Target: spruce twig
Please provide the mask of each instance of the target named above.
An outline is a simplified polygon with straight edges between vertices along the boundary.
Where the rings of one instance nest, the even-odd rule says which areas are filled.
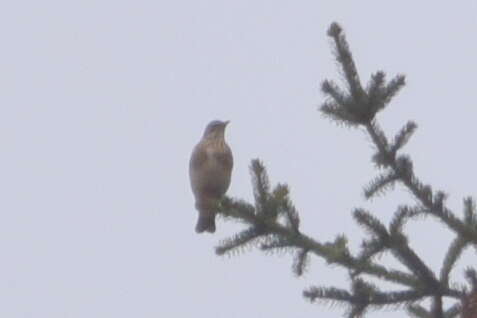
[[[477,219],[475,203],[471,198],[464,199],[464,214],[460,219],[446,205],[446,194],[424,183],[416,176],[411,157],[400,153],[418,127],[413,121],[408,121],[392,139],[388,139],[376,118],[376,114],[384,109],[405,85],[405,76],[399,75],[387,82],[385,72],[379,71],[373,74],[367,85],[363,89],[356,65],[341,27],[334,22],[327,31],[333,43],[334,54],[346,83],[344,90],[330,80],[323,81],[321,89],[326,98],[320,109],[322,114],[339,124],[351,127],[362,127],[370,138],[375,149],[372,159],[381,173],[364,189],[365,198],[369,199],[392,188],[397,184],[404,186],[418,202],[414,206],[402,205],[397,208],[388,226],[384,224],[373,214],[363,209],[355,209],[353,215],[357,223],[365,229],[369,237],[364,240],[358,253],[354,255],[349,249],[345,235],[338,235],[334,241],[322,242],[301,232],[299,213],[291,201],[289,187],[280,183],[272,189],[265,167],[259,160],[252,160],[251,167],[254,204],[226,197],[221,202],[219,214],[228,219],[237,220],[248,225],[245,230],[221,242],[215,251],[220,255],[242,250],[247,246],[257,246],[265,252],[282,251],[294,254],[293,272],[300,277],[305,271],[311,255],[348,270],[352,281],[350,290],[334,287],[312,287],[303,292],[304,297],[312,301],[320,300],[347,305],[349,317],[363,316],[368,309],[391,305],[406,306],[410,315],[421,318],[452,318],[459,314],[462,308],[460,302],[444,309],[443,298],[447,297],[459,300],[468,299],[465,291],[449,286],[449,276],[466,247],[477,244]],[[456,237],[449,247],[438,276],[413,249],[404,231],[405,223],[421,216],[431,216],[438,219],[455,233]],[[384,267],[376,261],[376,256],[388,252],[406,267],[406,271]],[[363,279],[364,275],[393,283],[401,287],[400,291],[383,291]],[[477,295],[477,275],[475,270],[469,268],[466,273],[473,295]],[[418,303],[425,298],[431,299],[431,308],[427,309]]]

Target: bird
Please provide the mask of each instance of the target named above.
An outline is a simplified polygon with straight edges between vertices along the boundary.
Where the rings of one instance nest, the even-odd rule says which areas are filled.
[[[200,141],[194,148],[191,155],[189,166],[189,174],[191,187],[195,198],[195,207],[199,214],[198,220],[195,229],[197,233],[207,232],[214,233],[216,229],[215,222],[216,214],[219,208],[219,204],[229,187],[231,180],[231,176],[233,165],[233,156],[230,148],[226,142],[224,137],[225,129],[230,121],[213,120],[207,125]]]

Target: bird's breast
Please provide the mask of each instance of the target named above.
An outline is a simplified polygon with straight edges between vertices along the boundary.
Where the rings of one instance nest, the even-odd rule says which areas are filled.
[[[231,172],[233,164],[233,159],[229,146],[222,140],[213,140],[209,139],[203,141],[197,145],[193,153],[190,168],[190,175],[192,188],[197,197],[206,194],[216,197],[220,197],[225,193],[229,186],[231,177]]]

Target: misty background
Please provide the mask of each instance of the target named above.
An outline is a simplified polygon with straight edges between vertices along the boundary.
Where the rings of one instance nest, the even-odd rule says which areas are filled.
[[[217,242],[241,229],[241,225],[219,221],[215,235],[197,235],[194,230],[197,215],[187,176],[190,151],[200,138],[207,123],[214,119],[231,120],[225,136],[234,154],[235,162],[229,196],[253,200],[248,166],[252,158],[261,158],[267,167],[272,184],[288,182],[291,196],[301,216],[303,232],[323,242],[343,233],[350,239],[350,247],[358,247],[364,235],[351,218],[353,207],[365,207],[387,222],[398,205],[414,201],[401,187],[383,197],[366,203],[361,188],[377,174],[370,160],[374,149],[360,130],[338,128],[316,111],[323,100],[318,87],[325,78],[341,81],[326,32],[332,21],[342,24],[364,84],[376,70],[384,70],[389,78],[399,73],[407,74],[407,85],[378,118],[389,137],[409,120],[417,121],[418,130],[404,151],[412,156],[418,177],[449,194],[449,207],[461,214],[463,196],[476,195],[475,100],[477,1],[442,2],[308,1],[57,1],[6,1],[0,5],[0,256],[0,317],[92,317],[342,317],[343,307],[309,304],[301,295],[303,289],[315,285],[349,287],[347,273],[312,256],[308,272],[299,279],[291,273],[291,255],[263,255],[255,250],[233,257],[217,257],[213,251]],[[434,219],[409,223],[410,243],[432,268],[438,270],[452,234]],[[463,281],[462,269],[476,259],[471,250],[452,274],[456,281]],[[387,265],[399,266],[389,256],[381,259]],[[402,317],[402,313],[385,313],[390,317]],[[379,311],[369,317],[383,316]]]

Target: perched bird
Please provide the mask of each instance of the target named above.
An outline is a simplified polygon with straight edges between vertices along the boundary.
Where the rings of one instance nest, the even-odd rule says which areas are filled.
[[[220,200],[226,192],[230,184],[232,167],[233,167],[233,157],[231,151],[224,138],[225,129],[229,121],[222,121],[214,120],[208,124],[201,140],[195,147],[191,156],[189,168],[190,181],[193,193],[195,197],[195,207],[199,213],[198,221],[195,229],[198,234],[206,231],[211,233],[215,232],[215,218]]]

